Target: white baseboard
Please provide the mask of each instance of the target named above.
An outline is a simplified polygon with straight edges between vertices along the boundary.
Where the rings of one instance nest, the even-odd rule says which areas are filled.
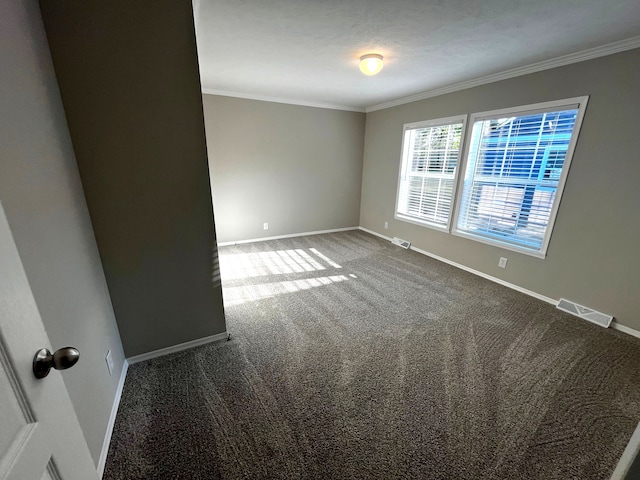
[[[618,323],[614,320],[611,324],[610,327],[614,329],[633,336],[639,338],[640,338],[640,331],[638,331],[629,327],[622,325]]]
[[[412,245],[410,249],[435,259],[456,267],[479,276],[522,293],[556,306],[559,301],[538,293],[492,276],[466,266],[431,253],[417,248]]]
[[[218,243],[218,247],[228,246],[242,244],[258,242],[265,241],[304,236],[332,233],[354,230],[356,230],[361,227],[354,226],[356,227],[350,227],[335,229],[316,231],[298,233],[267,237],[249,239],[230,242],[222,242]]]
[[[392,237],[389,237],[381,234],[372,230],[367,229],[367,228],[359,226],[358,229],[366,232],[373,235],[389,241],[391,242],[392,241]]]
[[[142,354],[131,357],[127,359],[129,366],[139,362],[148,360],[188,349],[198,346],[217,341],[226,339],[228,337],[228,333],[226,331],[221,333],[206,337],[201,338],[187,342],[160,349]]]
[[[640,422],[631,437],[629,442],[622,455],[610,479],[611,480],[631,480],[630,478],[626,479],[626,477],[635,459],[640,453]]]
[[[410,249],[427,256],[461,269],[479,276],[512,289],[549,303],[553,305],[557,305],[558,301],[535,292],[484,273],[440,256],[427,251],[423,250],[411,245]],[[387,237],[383,235],[365,228],[360,227],[361,230],[389,241],[392,241],[391,237]]]
[[[157,350],[125,359],[123,365],[102,448],[97,468],[100,479],[103,475],[108,451],[129,365],[191,348],[208,343],[225,339],[229,335],[225,332]],[[520,292],[557,306],[558,301],[479,271],[418,248],[411,246],[412,250],[461,269]],[[635,458],[640,452],[640,423],[631,438],[610,480],[623,480]],[[285,238],[358,229],[391,242],[391,238],[363,227],[355,227],[335,230],[313,232],[277,237],[271,237],[267,239]],[[640,332],[631,328],[619,324],[614,321],[611,325],[612,328],[636,337],[640,338]],[[229,243],[225,245],[265,240],[264,238],[239,242]]]
[[[229,335],[226,331],[221,333],[172,346],[150,352],[125,359],[123,365],[106,431],[100,456],[97,468],[99,479],[103,476],[110,444],[117,414],[122,395],[128,369],[130,365],[143,361],[191,348],[208,343],[225,339]]]
[[[122,395],[124,385],[129,364],[125,358],[122,368],[112,408],[108,422],[104,440],[97,468],[99,478],[102,479],[104,472],[108,452],[118,410]]]
[[[553,305],[557,307],[558,301],[554,299],[505,281],[458,263],[415,247],[412,245],[410,249],[430,257],[461,269],[482,277],[489,280],[541,300]],[[629,327],[619,324],[614,320],[610,326],[612,328],[630,335],[640,338],[640,332]],[[378,237],[391,241],[392,238],[381,234],[363,227],[359,227],[359,229]]]

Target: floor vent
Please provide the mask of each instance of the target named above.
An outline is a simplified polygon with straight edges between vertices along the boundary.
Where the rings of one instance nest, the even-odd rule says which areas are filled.
[[[395,245],[397,245],[403,248],[408,249],[410,246],[410,242],[405,240],[403,240],[397,237],[393,237],[392,242]]]
[[[603,327],[608,328],[613,318],[612,316],[596,311],[565,299],[561,298],[557,306],[557,308]]]

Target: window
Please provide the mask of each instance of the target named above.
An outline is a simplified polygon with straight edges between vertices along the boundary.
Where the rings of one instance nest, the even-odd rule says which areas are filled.
[[[465,173],[459,199],[454,233],[477,240],[541,257],[545,256],[559,202],[587,101],[587,97],[470,115],[471,133],[467,139]]]
[[[400,168],[395,218],[404,220],[439,229],[449,230],[456,180],[456,173],[460,158],[464,126],[466,117],[463,116],[405,125],[403,141],[403,153]]]

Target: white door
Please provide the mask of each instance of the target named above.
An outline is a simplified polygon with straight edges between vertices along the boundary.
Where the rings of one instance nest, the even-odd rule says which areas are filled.
[[[0,202],[0,480],[97,480],[98,475],[61,376],[62,372],[54,370],[44,379],[37,380],[32,371],[32,362],[35,352],[41,348],[53,350],[47,336],[2,207]]]

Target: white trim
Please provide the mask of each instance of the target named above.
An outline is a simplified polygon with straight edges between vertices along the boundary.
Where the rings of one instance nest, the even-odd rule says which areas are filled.
[[[472,113],[469,118],[470,132],[464,140],[464,156],[459,167],[458,187],[452,217],[452,225],[451,234],[540,258],[545,258],[557,215],[568,173],[580,132],[584,114],[588,104],[589,96],[576,97],[514,107],[504,108],[481,112]],[[485,235],[481,232],[475,233],[458,227],[465,195],[467,182],[473,185],[475,174],[472,167],[476,163],[470,157],[472,151],[471,142],[476,141],[480,142],[482,135],[474,140],[475,123],[506,116],[522,116],[537,113],[556,111],[556,109],[567,109],[576,107],[578,111],[567,149],[560,178],[557,183],[553,202],[540,250],[535,250],[513,242],[505,241]],[[502,183],[509,183],[508,178],[500,181]]]
[[[104,440],[97,468],[98,475],[102,480],[109,448],[118,411],[129,366],[136,363],[198,346],[216,341],[222,340],[228,337],[227,331],[221,333],[161,349],[131,357],[124,360],[112,408],[108,422]]]
[[[98,476],[102,479],[117,414],[129,365],[208,343],[224,339],[228,336],[227,331],[222,333],[139,355],[124,360],[111,412],[109,419],[97,468]],[[411,245],[410,249],[422,254],[456,267],[551,304],[556,306],[558,301],[494,277],[418,248]],[[635,457],[640,451],[640,423],[632,436],[610,480],[623,480]],[[640,338],[640,332],[629,327],[619,324],[615,321],[610,326],[616,330]],[[337,231],[354,230],[360,230],[391,242],[392,238],[361,226],[353,228],[343,229]]]
[[[505,281],[496,277],[491,276],[482,272],[450,260],[435,254],[426,251],[411,245],[409,249],[453,266],[474,274],[489,280],[538,299],[555,306],[557,305],[558,301],[511,283]],[[366,232],[384,239],[391,241],[392,239],[383,235],[363,227],[359,227],[359,229]]]
[[[555,68],[614,54],[640,47],[640,35],[628,39],[585,50],[555,58],[477,78],[426,91],[421,93],[367,107],[364,111],[367,113],[409,103],[446,94],[495,82]]]
[[[472,79],[428,90],[414,95],[403,97],[363,108],[352,106],[261,95],[205,88],[201,89],[203,94],[215,95],[302,106],[367,113],[434,97],[495,82],[572,64],[622,52],[640,47],[640,35],[628,39],[600,46],[566,55]]]
[[[365,108],[343,105],[318,102],[277,97],[273,97],[265,95],[259,95],[237,92],[218,90],[206,88],[202,88],[202,93],[204,94],[222,96],[246,99],[269,102],[301,106],[338,110],[349,111],[361,113],[365,113]]]
[[[453,124],[462,123],[463,127],[467,120],[468,114],[464,113],[465,114],[456,115],[447,117],[430,119],[421,121],[404,124],[403,129],[405,131],[433,127],[453,125]]]
[[[389,241],[390,242],[392,241],[392,237],[389,237],[381,234],[374,231],[361,226],[357,228],[358,229],[378,237]]]
[[[394,215],[395,219],[412,223],[439,231],[449,233],[451,229],[455,202],[457,195],[457,190],[460,168],[464,161],[463,152],[465,145],[466,132],[468,119],[468,114],[453,116],[410,123],[403,125],[401,158],[399,164],[395,206]],[[442,126],[449,126],[461,123],[460,140],[460,145],[457,156],[456,163],[451,179],[452,183],[451,200],[446,223],[445,225],[438,224],[422,218],[399,212],[400,198],[403,182],[408,183],[407,177],[411,176],[409,164],[411,159],[413,148],[409,139],[411,134],[414,130]],[[407,185],[407,196],[410,189]]]
[[[418,248],[411,246],[410,249],[435,259],[456,267],[479,276],[517,291],[538,299],[555,306],[557,305],[558,301],[535,292],[492,276],[458,263],[439,256]]]
[[[626,475],[628,474],[636,456],[640,454],[640,422],[631,437],[610,479],[611,480],[625,480]]]
[[[350,227],[326,230],[306,232],[267,237],[257,238],[227,242],[222,242],[218,243],[218,247],[221,247],[234,245],[266,241],[280,239],[314,235],[347,231],[356,230],[361,227],[353,226],[355,227]]]
[[[103,477],[106,461],[111,440],[118,410],[122,395],[127,372],[128,370],[129,362],[125,359],[123,363],[121,372],[112,408],[108,422],[104,440],[97,468],[97,470],[100,480]]]
[[[228,333],[226,331],[221,333],[182,343],[131,357],[127,359],[129,365],[156,358],[202,345],[213,342],[226,339],[228,337]]]
[[[621,324],[617,323],[615,319],[614,320],[610,326],[612,328],[635,337],[640,338],[640,331],[634,329]]]
[[[484,273],[440,256],[426,251],[411,245],[409,249],[453,266],[474,274],[489,280],[538,299],[555,306],[557,305],[558,301],[511,283]],[[384,239],[391,241],[391,238],[360,226],[360,230],[361,230]]]
[[[489,280],[507,287],[543,301],[556,307],[559,301],[554,299],[497,278],[437,255],[418,248],[412,245],[410,249],[422,254],[443,262],[482,277]],[[620,324],[614,319],[609,328],[617,330],[635,337],[640,338],[640,332],[634,329]],[[392,238],[361,226],[358,229],[391,242]]]
[[[403,97],[367,107],[359,107],[319,102],[268,96],[206,88],[202,88],[202,94],[223,96],[311,107],[367,113],[413,102],[483,85],[525,75],[618,53],[640,47],[640,35],[628,39],[584,50],[570,54],[519,67],[425,91],[414,95]]]

